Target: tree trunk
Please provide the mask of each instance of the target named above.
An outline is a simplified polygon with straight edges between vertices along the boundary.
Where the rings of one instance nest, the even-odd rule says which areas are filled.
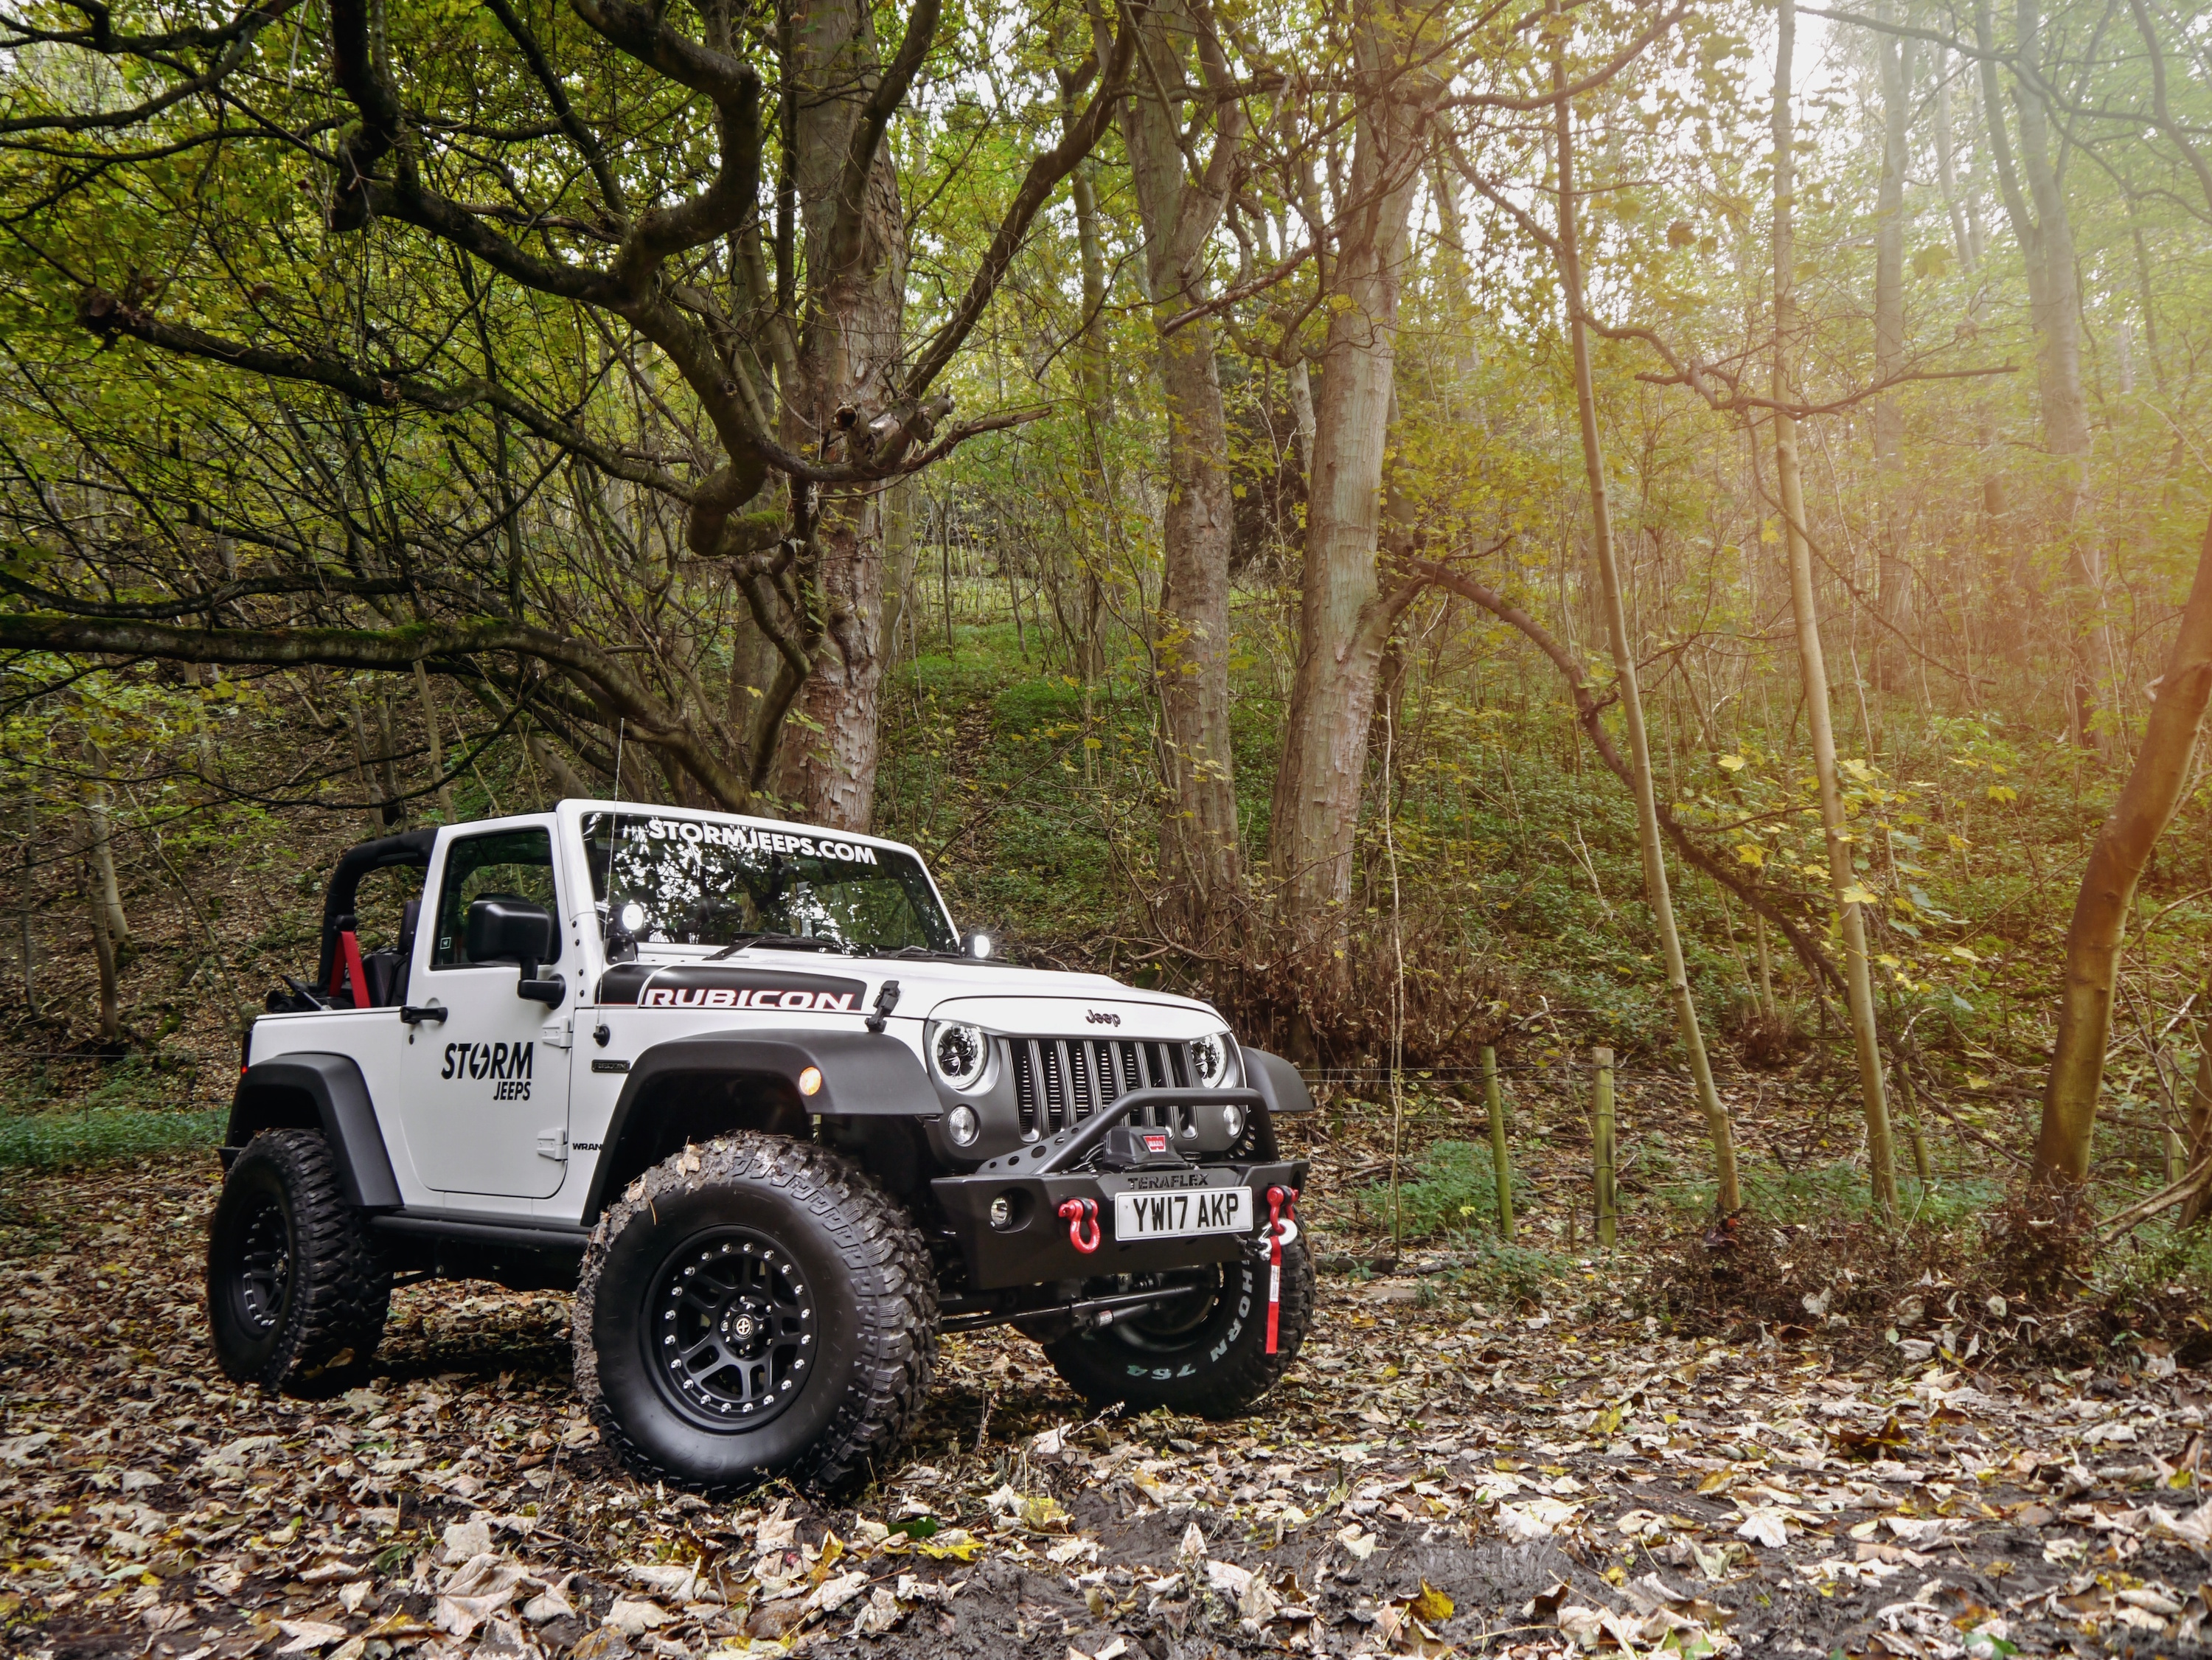
[[[2184,1171],[2194,1168],[2212,1153],[2212,979],[2199,984],[2198,1051],[2187,1114],[2186,1151],[2182,1162]],[[2184,1202],[2178,1220],[2179,1227],[2188,1228],[2200,1225],[2212,1209],[2212,1189],[2201,1188]]]
[[[1083,315],[1077,362],[1083,405],[1084,453],[1080,469],[1102,528],[1111,511],[1111,489],[1104,436],[1113,418],[1106,310],[1109,283],[1097,192],[1097,161],[1087,155],[1070,177],[1080,270]],[[1086,538],[1078,544],[1079,573],[1082,593],[1076,656],[1082,688],[1084,730],[1090,739],[1097,685],[1104,674],[1103,635],[1103,587],[1097,554]],[[1063,130],[1075,122],[1079,77],[1064,70],[1060,75]],[[1096,781],[1096,751],[1085,745],[1083,772],[1086,783]],[[1105,43],[1095,31],[1093,62],[1099,62]]]
[[[33,923],[36,908],[33,897],[33,879],[36,872],[37,805],[34,794],[27,790],[23,801],[23,827],[20,854],[21,866],[20,938],[25,1007],[35,1018],[40,1012],[35,988],[35,948]]]
[[[1563,57],[1555,50],[1553,64],[1558,191],[1558,254],[1566,305],[1582,447],[1591,507],[1593,547],[1632,767],[1646,895],[1659,933],[1676,1022],[1713,1149],[1717,1211],[1726,1216],[1742,1208],[1731,1122],[1717,1096],[1673,909],[1638,676],[1613,538],[1606,466],[1597,422],[1581,265],[1572,117]]]
[[[88,918],[96,964],[100,1000],[100,1030],[102,1041],[112,1044],[120,1039],[119,999],[115,944],[110,934],[107,913],[92,872],[88,870],[86,886],[88,903]]]
[[[1166,432],[1168,496],[1164,515],[1163,581],[1154,647],[1163,721],[1168,800],[1161,830],[1159,873],[1165,919],[1192,941],[1204,939],[1223,921],[1242,884],[1242,861],[1235,804],[1227,665],[1232,502],[1227,465],[1227,434],[1212,323],[1200,319],[1159,339],[1159,363]],[[1212,149],[1200,176],[1190,177],[1185,165],[1180,112],[1167,102],[1159,75],[1140,74],[1124,108],[1124,127],[1146,236],[1148,285],[1156,327],[1208,297],[1204,251],[1226,204],[1244,120],[1240,102],[1219,103]],[[1165,72],[1196,57],[1211,83],[1228,80],[1217,46],[1179,5],[1141,13],[1139,51]]]
[[[1305,972],[1317,972],[1340,991],[1348,985],[1352,869],[1381,654],[1399,617],[1420,587],[1417,581],[1383,588],[1377,556],[1386,443],[1394,400],[1396,336],[1411,206],[1419,181],[1414,112],[1395,87],[1398,57],[1411,46],[1369,9],[1355,29],[1356,64],[1364,86],[1357,112],[1346,215],[1329,271],[1328,321],[1312,440],[1298,648],[1284,744],[1273,790],[1270,860],[1279,915],[1306,957]]]
[[[1876,380],[1885,382],[1903,371],[1905,357],[1904,289],[1905,179],[1908,151],[1912,75],[1911,46],[1888,33],[1877,36],[1884,117],[1881,176],[1878,193],[1875,309]],[[1907,558],[1902,417],[1893,396],[1883,395],[1872,404],[1872,434],[1881,501],[1882,522],[1879,544],[1878,605],[1883,619],[1901,635],[1911,623],[1912,570]],[[1887,632],[1878,637],[1874,652],[1875,684],[1883,690],[1894,690],[1905,659]]]
[[[839,410],[873,410],[886,403],[902,354],[907,239],[895,162],[888,146],[878,149],[867,177],[859,248],[845,269],[828,270],[842,173],[857,122],[881,70],[871,9],[853,0],[817,0],[798,13],[790,73],[796,98],[796,179],[811,285],[819,301],[801,337],[795,385],[786,389],[785,442],[801,453],[817,453],[841,431]],[[798,690],[776,743],[772,788],[799,818],[839,829],[864,830],[872,818],[878,750],[884,569],[880,494],[865,489],[823,492],[817,506],[793,515],[816,571],[823,615],[811,672]]]
[[[112,808],[106,784],[94,781],[85,786],[84,799],[89,829],[89,843],[98,884],[98,898],[106,919],[106,933],[118,952],[129,948],[131,934],[120,897],[112,855]],[[105,770],[105,758],[96,746],[88,744],[84,753],[94,772]]]
[[[2127,781],[2092,847],[2067,933],[2056,1043],[2033,1166],[2035,1180],[2075,1184],[2087,1179],[2122,939],[2138,880],[2186,785],[2212,682],[2212,523],[2208,523],[2196,573],[2172,652],[2154,693],[2148,719]]]
[[[901,631],[909,626],[908,610],[920,545],[914,534],[914,502],[921,488],[918,479],[900,480],[884,488],[882,511],[883,534],[887,562],[880,648],[886,666],[897,659]]]
[[[1955,252],[1964,271],[1970,277],[1978,271],[1983,252],[1978,215],[1962,196],[1959,185],[1956,149],[1957,137],[1948,50],[1939,53],[1936,66],[1939,86],[1935,129],[1938,179],[1952,230]],[[2009,510],[1999,459],[1995,420],[1987,392],[1975,394],[1974,404],[1981,475],[1979,505],[1984,537],[1988,546],[1996,546],[1996,529]],[[1985,292],[1978,287],[1968,313],[1969,322],[1978,323]],[[1966,104],[1970,115],[1977,106],[1971,97]]]
[[[432,776],[437,780],[436,796],[442,823],[451,824],[457,822],[449,783],[446,781],[439,714],[428,672],[419,659],[413,666],[416,686],[425,726]]]
[[[2104,606],[2102,557],[2083,523],[2092,436],[2081,367],[2081,307],[2076,254],[2062,175],[2051,158],[2049,113],[2039,94],[2028,86],[2014,88],[2020,141],[2017,167],[2005,125],[1987,0],[1978,0],[1974,18],[1989,137],[2002,200],[2023,253],[2032,323],[2038,343],[2038,396],[2045,449],[2058,463],[2055,518],[2067,543],[2069,574],[2077,598],[2061,615],[2089,614],[2088,638],[2070,631],[2067,643],[2076,665],[2069,720],[2076,742],[2096,743],[2097,678],[2112,673],[2115,660]],[[2023,75],[2043,73],[2039,0],[2015,0],[2015,61]]]
[[[1784,515],[1802,675],[1818,782],[1832,887],[1844,944],[1846,993],[1858,1061],[1874,1205],[1885,1216],[1895,1214],[1897,1200],[1890,1128],[1864,928],[1859,904],[1849,897],[1858,885],[1846,832],[1814,585],[1795,418],[1778,410],[1775,416],[1776,466]],[[1774,341],[1772,398],[1779,404],[1792,401],[1790,351],[1798,321],[1794,291],[1794,165],[1790,82],[1795,30],[1795,0],[1780,0],[1777,65],[1772,112]]]

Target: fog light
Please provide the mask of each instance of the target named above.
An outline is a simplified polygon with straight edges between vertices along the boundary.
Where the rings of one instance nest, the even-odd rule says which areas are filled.
[[[947,1131],[955,1145],[964,1147],[973,1145],[979,1138],[981,1127],[979,1116],[974,1108],[963,1103],[952,1108],[946,1119]]]
[[[818,1093],[823,1085],[823,1075],[818,1067],[808,1066],[802,1070],[798,1078],[798,1087],[802,1096],[811,1098]]]
[[[1231,1104],[1224,1106],[1222,1115],[1224,1131],[1229,1139],[1233,1142],[1242,1134],[1245,1121],[1243,1110],[1238,1105]]]
[[[994,1229],[1004,1230],[1011,1226],[1012,1220],[1012,1206],[1010,1198],[1001,1195],[991,1201],[988,1211],[989,1223]]]

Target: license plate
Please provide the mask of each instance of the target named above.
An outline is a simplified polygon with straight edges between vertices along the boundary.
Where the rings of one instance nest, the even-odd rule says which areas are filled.
[[[1252,1195],[1248,1187],[1220,1187],[1120,1194],[1115,1199],[1115,1237],[1122,1241],[1249,1231],[1252,1225]]]

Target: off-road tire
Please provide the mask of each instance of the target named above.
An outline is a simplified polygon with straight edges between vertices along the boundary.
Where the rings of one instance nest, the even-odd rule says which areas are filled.
[[[335,1160],[321,1133],[283,1128],[258,1134],[232,1164],[211,1220],[207,1262],[208,1306],[214,1350],[226,1376],[270,1391],[309,1395],[325,1393],[362,1376],[381,1336],[389,1309],[392,1276],[362,1212],[347,1201]]]
[[[780,1478],[827,1497],[868,1481],[902,1438],[927,1396],[938,1350],[938,1305],[927,1248],[904,1212],[851,1160],[814,1144],[748,1131],[687,1147],[636,1179],[594,1227],[582,1265],[573,1313],[575,1387],[605,1439],[639,1475],[720,1498]],[[681,1259],[704,1258],[697,1246],[738,1233],[784,1251],[808,1287],[817,1342],[807,1355],[808,1376],[765,1421],[706,1423],[684,1410],[656,1343],[655,1305]]]
[[[1218,1265],[1223,1286],[1204,1314],[1186,1330],[1175,1330],[1174,1304],[1164,1304],[1159,1321],[1134,1320],[1099,1329],[1081,1330],[1043,1344],[1046,1355],[1062,1378],[1088,1402],[1101,1407],[1119,1402],[1140,1411],[1159,1408],[1213,1420],[1242,1415],[1279,1381],[1296,1359],[1311,1318],[1316,1279],[1303,1237],[1284,1248],[1276,1353],[1265,1353],[1269,1264],[1255,1249],[1235,1262]],[[1133,1288],[1109,1281],[1097,1287],[1102,1293]]]

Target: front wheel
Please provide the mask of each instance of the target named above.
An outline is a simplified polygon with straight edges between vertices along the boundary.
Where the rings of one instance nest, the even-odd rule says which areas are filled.
[[[576,1387],[607,1440],[639,1474],[720,1497],[781,1477],[826,1494],[866,1479],[899,1441],[926,1395],[935,1358],[937,1307],[927,1250],[910,1221],[866,1174],[835,1152],[783,1137],[744,1132],[685,1149],[646,1172],[605,1215],[585,1256],[574,1316]]]
[[[1085,1287],[1087,1294],[1106,1295],[1151,1289],[1177,1290],[1182,1293],[1103,1329],[1082,1330],[1044,1344],[1046,1355],[1064,1380],[1096,1406],[1122,1402],[1140,1411],[1158,1408],[1214,1419],[1240,1415],[1279,1381],[1295,1359],[1310,1321],[1316,1287],[1311,1263],[1302,1237],[1284,1247],[1276,1353],[1266,1353],[1269,1263],[1252,1250],[1231,1262],[1168,1274],[1128,1276]]]

